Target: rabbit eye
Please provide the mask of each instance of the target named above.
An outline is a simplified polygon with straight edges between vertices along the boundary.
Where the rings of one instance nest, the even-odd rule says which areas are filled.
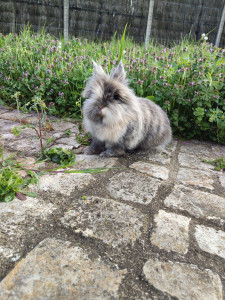
[[[115,93],[113,98],[115,99],[113,100],[120,100],[120,97],[118,93]]]

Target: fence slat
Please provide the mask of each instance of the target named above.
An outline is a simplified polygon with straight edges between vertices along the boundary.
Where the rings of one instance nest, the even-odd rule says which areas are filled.
[[[147,26],[146,30],[145,45],[146,46],[148,45],[150,37],[152,24],[153,15],[154,1],[155,0],[149,0],[149,10],[148,15]]]
[[[225,19],[225,4],[224,6],[221,19],[220,22],[220,23],[217,35],[215,45],[216,46],[218,47],[219,46],[221,37],[223,30]]]
[[[68,40],[69,30],[69,0],[64,0],[64,40],[66,41]]]

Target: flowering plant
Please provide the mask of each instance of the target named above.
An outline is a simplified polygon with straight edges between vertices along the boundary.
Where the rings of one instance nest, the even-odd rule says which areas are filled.
[[[10,97],[19,91],[20,106],[24,105],[36,96],[44,100],[48,113],[56,115],[65,115],[78,118],[82,116],[82,99],[81,94],[87,79],[92,73],[92,63],[93,59],[102,65],[106,72],[110,71],[113,66],[122,58],[131,86],[140,97],[146,97],[158,104],[165,110],[169,117],[175,134],[188,138],[201,138],[215,141],[225,144],[224,118],[225,104],[225,86],[224,82],[225,66],[225,50],[214,46],[207,42],[207,36],[203,34],[202,39],[197,43],[184,39],[179,43],[170,48],[150,43],[147,49],[143,45],[138,45],[123,36],[123,48],[120,42],[114,38],[110,42],[96,43],[84,39],[74,38],[67,41],[54,39],[50,34],[41,33],[33,34],[27,29],[18,35],[12,34],[0,37],[0,98],[12,105],[16,102]],[[222,113],[216,113],[217,118],[213,117],[218,110]]]

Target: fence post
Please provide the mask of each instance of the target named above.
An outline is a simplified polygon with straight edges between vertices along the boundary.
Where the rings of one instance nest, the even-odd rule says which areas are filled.
[[[69,25],[69,0],[64,0],[64,40],[67,41],[68,39],[68,33],[69,29],[68,31]]]
[[[153,14],[154,0],[149,0],[149,8],[148,17],[146,31],[145,42],[145,46],[147,46],[149,42],[151,32],[151,28],[152,24]]]
[[[217,34],[215,45],[216,46],[218,47],[220,42],[221,37],[223,30],[225,19],[225,4],[224,6],[220,22],[219,28]]]

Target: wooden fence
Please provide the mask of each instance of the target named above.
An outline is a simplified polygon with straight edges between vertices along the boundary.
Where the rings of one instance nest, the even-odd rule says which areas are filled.
[[[83,37],[101,40],[110,39],[116,31],[120,36],[126,24],[128,24],[127,33],[130,36],[137,42],[144,42],[145,38],[149,7],[149,0],[69,0],[69,18],[68,31],[70,36]],[[209,33],[209,42],[215,43],[218,30],[225,2],[224,0],[154,0],[153,16],[151,30],[151,38],[162,43],[169,43],[180,40],[181,37],[191,32],[192,37],[200,38],[202,33]],[[39,31],[45,26],[47,31],[57,36],[63,35],[64,29],[64,0],[0,0],[0,32],[4,33],[15,32],[19,32],[25,25],[29,23],[34,31]],[[225,45],[225,29],[223,29],[220,43],[220,47]]]

